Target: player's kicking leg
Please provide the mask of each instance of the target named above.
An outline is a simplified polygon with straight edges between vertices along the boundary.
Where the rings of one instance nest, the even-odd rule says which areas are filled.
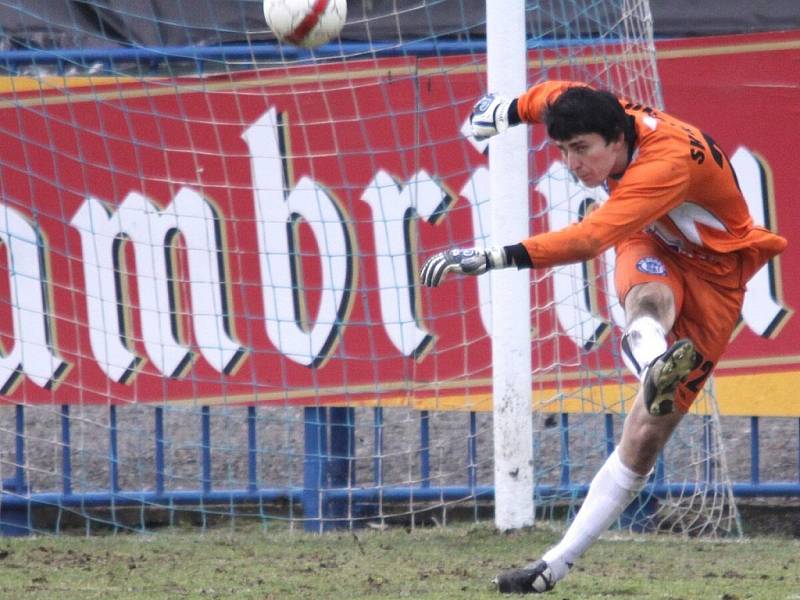
[[[611,525],[645,485],[648,476],[638,474],[625,466],[620,458],[620,453],[618,448],[612,453],[593,479],[586,497],[578,513],[560,542],[545,553],[542,559],[524,568],[501,573],[496,579],[500,593],[530,594],[550,591],[562,579],[567,575],[572,565]],[[640,396],[636,402],[639,412],[647,420],[655,422],[656,418],[647,414]],[[633,439],[642,439],[637,433]]]
[[[541,559],[521,569],[516,569],[502,573],[495,579],[500,593],[529,594],[549,592],[559,581],[566,577],[573,565],[619,517],[645,485],[657,457],[683,416],[680,411],[660,416],[652,416],[645,406],[642,388],[626,420],[620,444],[604,463],[591,482],[587,495],[575,518],[558,544],[548,550]]]
[[[691,341],[682,340],[667,348],[665,329],[671,327],[674,314],[672,293],[664,286],[646,285],[637,288],[633,298],[642,301],[642,305],[655,306],[661,310],[643,312],[626,302],[626,310],[632,318],[623,341],[623,354],[626,363],[642,382],[635,401],[625,424],[620,445],[608,458],[593,479],[581,508],[560,542],[545,553],[542,559],[523,568],[501,573],[495,580],[501,593],[529,594],[548,592],[567,575],[574,562],[611,526],[644,486],[657,456],[682,418],[682,412],[672,412],[675,393],[679,383],[689,375],[695,364],[695,351]]]

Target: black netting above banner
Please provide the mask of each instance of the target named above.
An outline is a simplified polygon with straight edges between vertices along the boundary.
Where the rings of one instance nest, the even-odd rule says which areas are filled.
[[[216,0],[210,3],[185,0],[0,0],[0,49],[63,48],[98,48],[118,46],[204,46],[274,39],[264,23],[261,0]],[[342,40],[371,42],[396,39],[400,35],[407,39],[452,37],[463,38],[484,35],[484,0],[394,0],[390,1],[349,0],[347,25],[342,33]],[[797,0],[756,1],[752,0],[720,0],[709,2],[686,0],[651,0],[655,36],[683,36],[766,31],[800,28],[800,13],[797,9]],[[529,2],[528,18],[539,21],[556,21],[555,15],[563,13],[563,3],[552,0]],[[598,4],[598,0],[581,0],[587,7]],[[549,28],[558,33],[558,22],[553,22]],[[571,4],[579,13],[581,2]]]

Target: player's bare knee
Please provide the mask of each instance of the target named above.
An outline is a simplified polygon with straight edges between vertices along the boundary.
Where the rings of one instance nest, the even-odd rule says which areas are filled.
[[[632,287],[625,299],[625,306],[626,318],[629,323],[641,316],[649,316],[655,319],[668,331],[674,322],[675,318],[675,302],[673,293],[670,287],[664,284],[656,282],[649,282]]]

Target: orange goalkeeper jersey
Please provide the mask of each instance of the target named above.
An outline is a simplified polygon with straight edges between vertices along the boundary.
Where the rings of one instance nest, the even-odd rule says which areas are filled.
[[[754,223],[729,161],[712,139],[696,128],[665,113],[620,99],[626,113],[634,118],[636,138],[631,160],[621,177],[607,180],[609,198],[581,221],[558,231],[540,234],[523,241],[534,267],[546,267],[588,260],[636,233],[644,231],[675,253],[690,260],[682,262],[728,287],[741,287],[764,263],[784,249],[787,243],[785,239]],[[518,98],[517,109],[522,121],[540,123],[547,106],[569,87],[586,85],[578,82],[550,81],[532,87]]]

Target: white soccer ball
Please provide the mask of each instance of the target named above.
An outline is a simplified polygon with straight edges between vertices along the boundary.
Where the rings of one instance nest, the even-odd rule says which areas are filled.
[[[339,34],[345,23],[347,10],[346,0],[264,0],[263,4],[264,14],[268,25],[279,41],[306,48],[312,48],[321,45]]]

